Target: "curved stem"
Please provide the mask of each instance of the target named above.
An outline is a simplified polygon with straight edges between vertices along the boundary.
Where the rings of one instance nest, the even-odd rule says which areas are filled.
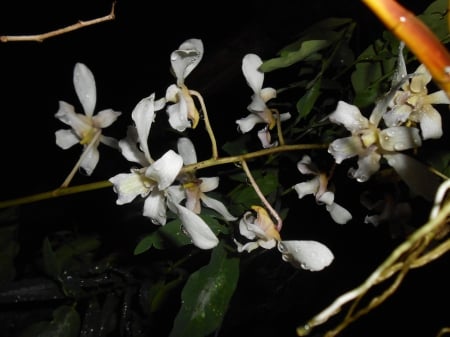
[[[218,157],[217,143],[215,137],[214,133],[211,126],[204,101],[201,95],[201,94],[196,91],[192,90],[189,90],[189,93],[194,96],[199,100],[204,117],[205,126],[207,131],[210,138],[212,149],[212,159],[217,159]]]
[[[242,167],[248,178],[253,188],[260,199],[264,205],[266,209],[268,209],[270,213],[277,222],[276,228],[279,233],[282,227],[282,220],[278,213],[273,208],[263,194],[250,171],[248,166],[245,160],[241,160]]]

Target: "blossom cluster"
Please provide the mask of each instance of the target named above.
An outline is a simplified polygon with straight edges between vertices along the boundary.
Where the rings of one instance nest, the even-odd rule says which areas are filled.
[[[158,111],[165,110],[170,127],[180,133],[198,126],[207,110],[197,107],[198,92],[188,89],[186,79],[202,60],[204,50],[202,40],[190,39],[182,43],[170,56],[171,67],[177,81],[167,88],[164,97],[158,98],[152,93],[138,102],[131,114],[133,124],[128,127],[126,138],[119,140],[102,135],[103,130],[112,124],[122,113],[111,109],[103,110],[94,115],[96,100],[96,87],[94,77],[86,65],[79,63],[75,65],[73,80],[76,92],[85,114],[76,113],[72,105],[61,100],[55,117],[72,128],[56,131],[56,144],[65,150],[78,143],[84,146],[78,165],[90,176],[100,160],[98,148],[100,143],[116,148],[129,161],[135,164],[129,172],[117,174],[109,179],[117,195],[117,205],[129,204],[139,197],[144,199],[143,216],[148,217],[154,225],[165,226],[169,217],[179,218],[184,232],[196,247],[207,250],[217,246],[221,239],[201,216],[204,206],[220,215],[221,220],[238,228],[240,233],[232,239],[238,252],[251,252],[256,249],[271,249],[276,247],[284,260],[299,268],[316,272],[330,265],[334,258],[330,249],[321,242],[310,240],[283,240],[280,233],[281,227],[274,223],[274,214],[267,210],[265,196],[259,195],[263,205],[254,205],[243,214],[233,215],[222,201],[207,194],[219,188],[219,177],[197,177],[197,155],[193,142],[186,136],[179,136],[176,149],[168,149],[160,158],[154,158],[150,152],[149,136]],[[442,90],[429,94],[426,88],[432,77],[422,64],[411,74],[407,73],[402,51],[400,47],[397,72],[390,91],[378,101],[369,117],[365,117],[358,107],[340,100],[336,108],[328,117],[330,122],[343,126],[351,135],[334,139],[329,145],[328,150],[337,165],[353,157],[357,157],[357,168],[350,168],[349,176],[360,182],[365,182],[380,169],[384,159],[411,188],[415,192],[428,198],[435,192],[433,184],[421,184],[424,176],[429,174],[422,164],[404,152],[420,147],[426,139],[442,137],[441,117],[432,104],[450,104],[450,100]],[[249,115],[236,121],[240,133],[249,133],[258,124],[264,124],[257,134],[263,150],[283,145],[276,141],[272,141],[272,133],[277,123],[289,121],[291,113],[279,113],[270,107],[269,101],[277,97],[277,91],[270,87],[263,88],[264,74],[259,67],[264,63],[257,54],[246,54],[242,60],[242,72],[252,92],[251,101],[247,108]],[[352,220],[352,213],[335,201],[335,189],[331,181],[333,177],[318,167],[309,155],[303,155],[296,165],[299,173],[313,177],[292,186],[300,199],[310,194],[314,196],[316,203],[323,206],[336,223],[344,224]],[[371,216],[368,223],[382,218]],[[213,148],[215,144],[211,136]]]

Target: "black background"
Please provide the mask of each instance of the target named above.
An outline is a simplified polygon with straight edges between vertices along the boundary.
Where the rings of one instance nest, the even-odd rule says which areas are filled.
[[[255,52],[263,59],[272,57],[277,50],[295,39],[296,35],[311,24],[329,16],[352,17],[358,24],[353,45],[356,54],[361,51],[379,35],[383,27],[360,1],[324,1],[255,0],[235,2],[194,2],[118,1],[116,8],[117,19],[49,39],[44,42],[14,42],[0,44],[1,89],[0,93],[1,199],[5,200],[54,189],[61,184],[79,156],[80,148],[76,146],[65,151],[56,146],[53,132],[66,126],[53,117],[58,108],[58,100],[64,100],[81,109],[72,84],[73,68],[76,62],[83,62],[93,71],[97,85],[97,110],[112,108],[123,112],[118,122],[103,133],[120,138],[125,135],[125,126],[131,123],[131,111],[140,99],[154,92],[160,98],[174,79],[170,72],[169,54],[185,40],[193,37],[203,39],[205,51],[203,60],[187,80],[189,87],[201,92],[207,104],[212,125],[216,128],[219,145],[236,134],[235,120],[243,115],[251,93],[241,73],[241,59],[246,53]],[[230,336],[240,332],[263,336],[294,336],[296,326],[325,307],[337,296],[362,282],[393,248],[382,232],[360,223],[346,227],[323,228],[337,258],[333,266],[321,273],[300,273],[291,283],[290,292],[274,294],[284,314],[271,317],[271,308],[252,306],[264,293],[251,293],[258,285],[246,283],[245,277],[232,305],[241,306],[243,312],[230,312],[249,316],[249,326],[223,328]],[[82,225],[78,230],[102,232],[114,249],[132,252],[139,232],[148,225],[133,207],[113,207],[116,196],[110,188],[89,193],[40,202],[21,207],[21,241],[31,250],[40,246],[43,236],[61,227],[61,218]],[[446,305],[449,299],[448,273],[442,274],[449,262],[446,258],[411,273],[395,295],[371,314],[352,325],[342,336],[416,335],[434,336],[440,327],[450,324],[445,308],[439,311],[435,305]],[[42,33],[72,24],[79,20],[88,20],[105,15],[110,11],[111,1],[6,1],[0,5],[0,35],[16,35]],[[73,184],[102,180],[129,168],[129,163],[108,148],[102,147],[100,164],[91,177],[76,175]],[[418,13],[426,7],[426,0],[418,5],[412,0],[408,6]],[[299,210],[297,216],[312,219],[314,214],[310,210]],[[124,219],[131,216],[136,220],[133,226],[123,227]],[[271,284],[270,279],[262,282],[261,289]],[[300,279],[303,289],[297,288],[295,281]],[[200,157],[207,149],[199,148]]]

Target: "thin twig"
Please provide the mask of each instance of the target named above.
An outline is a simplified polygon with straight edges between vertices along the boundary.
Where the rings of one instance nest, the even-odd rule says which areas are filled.
[[[0,36],[0,42],[8,42],[29,41],[42,42],[46,39],[60,35],[83,28],[89,26],[107,21],[115,20],[115,10],[116,0],[112,4],[111,12],[107,15],[102,17],[86,21],[81,21],[81,20],[74,24],[69,26],[45,33],[32,35],[17,35],[19,36],[8,35]]]

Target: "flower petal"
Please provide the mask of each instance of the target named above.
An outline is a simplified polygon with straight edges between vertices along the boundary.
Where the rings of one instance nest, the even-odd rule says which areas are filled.
[[[234,217],[228,210],[224,204],[220,201],[216,199],[211,198],[204,194],[202,194],[200,198],[201,198],[201,200],[207,207],[212,209],[221,214],[224,219],[228,221],[233,221],[237,219],[237,217]]]
[[[218,239],[211,229],[204,221],[204,220],[197,215],[195,213],[180,205],[175,205],[177,210],[177,214],[181,221],[182,225],[184,229],[187,233],[192,241],[194,245],[201,249],[211,249],[215,247],[219,243]]]
[[[139,163],[143,167],[147,167],[150,163],[142,151],[140,151],[137,145],[138,143],[138,136],[136,127],[130,125],[127,130],[127,137],[119,141],[119,147],[122,154],[128,161]]]
[[[302,198],[306,195],[311,194],[315,195],[318,191],[320,183],[319,181],[319,177],[318,176],[308,181],[299,183],[293,186],[298,195],[299,200],[300,199]]]
[[[97,165],[99,161],[99,154],[98,147],[97,149],[98,144],[95,145],[90,147],[85,147],[85,153],[83,153],[83,158],[81,162],[80,167],[84,169],[86,173],[86,175],[90,176]]]
[[[63,149],[67,149],[78,143],[79,143],[79,139],[72,129],[60,129],[55,132],[56,142],[57,145]]]
[[[178,175],[183,165],[183,160],[181,156],[172,150],[168,150],[162,157],[156,161],[150,166],[146,169],[145,175],[149,178],[157,182],[158,182],[158,189],[163,190],[171,185],[174,181]]]
[[[335,163],[340,164],[344,160],[352,157],[358,155],[364,151],[359,137],[349,136],[351,137],[346,137],[334,140],[329,146],[328,151],[335,159]]]
[[[442,125],[442,121],[441,116],[438,111],[430,105],[426,105],[420,116],[420,126],[422,134],[423,139],[436,139],[441,138],[443,134]]]
[[[260,95],[264,102],[268,102],[270,100],[277,97],[277,93],[275,89],[270,87],[267,87],[262,89],[261,88]]]
[[[201,181],[200,188],[201,192],[208,192],[216,189],[219,185],[219,177],[200,177]]]
[[[402,126],[392,127],[382,130],[379,134],[379,141],[382,148],[387,151],[401,151],[421,146],[421,139],[417,128]]]
[[[102,110],[96,114],[97,115],[93,117],[94,125],[98,128],[105,128],[109,126],[114,123],[121,114],[121,112],[113,110],[114,109],[104,109],[106,110]]]
[[[139,144],[148,162],[152,161],[148,146],[148,137],[150,132],[151,126],[154,121],[155,112],[154,105],[154,101],[155,95],[154,93],[149,96],[140,100],[133,110],[132,113],[132,118],[135,124],[137,132]]]
[[[350,176],[357,180],[359,182],[364,182],[368,180],[374,173],[378,171],[380,167],[380,163],[381,155],[375,150],[377,150],[375,146],[371,146],[373,147],[368,148],[364,154],[360,156],[357,163],[359,167],[356,169],[350,168],[348,172]]]
[[[166,223],[166,212],[165,197],[163,193],[156,188],[151,191],[151,192],[145,200],[143,211],[143,215],[151,219],[154,224],[165,225]]]
[[[344,224],[351,220],[352,216],[350,212],[338,204],[334,202],[326,206],[326,208],[329,213],[334,221],[339,224]]]
[[[254,54],[248,54],[243,57],[242,63],[242,70],[248,84],[253,91],[253,92],[259,94],[260,90],[261,91],[264,79],[264,73],[257,69],[262,65],[262,60],[258,55]]]
[[[182,137],[178,139],[177,146],[178,152],[181,156],[183,159],[184,165],[188,165],[192,164],[197,163],[197,157],[195,148],[192,142],[189,138],[185,137]]]
[[[297,167],[299,171],[303,174],[311,174],[316,175],[320,174],[319,170],[308,155],[304,155],[301,160],[297,163]]]
[[[169,116],[169,123],[172,128],[182,133],[186,128],[190,128],[191,124],[188,118],[188,106],[186,100],[181,95],[178,102],[167,107],[166,111]]]
[[[238,125],[238,130],[242,133],[246,133],[252,130],[257,123],[265,123],[264,119],[259,116],[259,115],[252,113],[247,116],[236,121]]]
[[[330,265],[334,258],[333,254],[328,247],[321,243],[316,241],[280,241],[278,244],[278,249],[282,254],[283,261],[290,262],[294,267],[312,271],[319,271]]]
[[[189,39],[182,43],[177,50],[173,51],[171,55],[171,65],[177,79],[177,84],[179,85],[184,83],[184,80],[198,64],[201,60],[204,52],[203,44],[200,39]]]
[[[138,172],[133,172],[131,173],[124,173],[118,174],[110,178],[109,180],[114,186],[114,191],[118,194],[117,205],[121,205],[129,203],[135,199],[139,195],[146,196],[149,191],[149,187],[145,185],[141,176]]]
[[[96,86],[94,77],[92,73],[88,67],[82,63],[76,63],[74,70],[73,79],[74,86],[78,97],[83,107],[84,111],[87,116],[92,117],[95,108],[96,102]]]
[[[336,124],[342,125],[348,130],[352,133],[369,127],[369,123],[368,119],[363,116],[360,111],[358,107],[347,103],[343,101],[339,101],[336,110],[332,113],[329,116],[330,121]]]
[[[422,196],[431,202],[434,198],[435,192],[439,186],[440,182],[436,175],[431,172],[425,165],[413,158],[402,153],[396,153],[383,155],[389,165],[393,167],[398,174],[414,193]]]

